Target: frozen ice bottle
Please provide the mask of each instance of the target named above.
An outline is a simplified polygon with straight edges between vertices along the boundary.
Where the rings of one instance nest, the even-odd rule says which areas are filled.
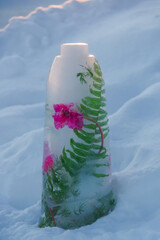
[[[101,217],[106,215],[113,210],[115,203],[113,195],[110,166],[110,157],[108,139],[109,128],[106,107],[105,86],[100,67],[94,56],[88,54],[88,44],[84,43],[70,43],[61,45],[61,55],[55,57],[50,70],[47,85],[45,112],[44,147],[43,162],[43,178],[42,207],[39,227],[51,226],[55,226],[67,229],[77,228],[92,223]]]

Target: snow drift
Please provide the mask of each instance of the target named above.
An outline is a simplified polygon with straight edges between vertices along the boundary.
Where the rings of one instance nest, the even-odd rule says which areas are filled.
[[[160,153],[160,109],[158,104],[160,99],[160,72],[159,68],[160,52],[159,44],[160,40],[160,0],[136,1],[117,1],[93,0],[82,3],[74,1],[65,5],[65,7],[57,9],[51,7],[45,10],[40,9],[26,18],[12,20],[8,26],[0,31],[0,124],[1,128],[0,151],[0,239],[4,240],[67,239],[96,239],[117,239],[130,240],[135,239],[156,240],[160,238],[159,224],[160,218],[160,206],[159,202],[160,192],[159,180],[160,172],[160,163],[159,159]],[[110,142],[112,158],[112,167],[115,190],[117,192],[118,200],[115,210],[109,215],[88,226],[68,232],[58,228],[49,228],[41,229],[37,228],[40,212],[41,186],[41,173],[43,134],[44,108],[46,82],[50,65],[53,59],[59,52],[59,47],[62,42],[87,42],[89,46],[89,51],[98,57],[107,87],[108,108],[110,123]]]

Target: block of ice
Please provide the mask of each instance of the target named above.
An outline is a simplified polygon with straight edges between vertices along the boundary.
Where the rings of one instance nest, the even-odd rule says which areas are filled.
[[[105,88],[101,70],[99,65],[94,56],[88,54],[88,44],[82,43],[75,43],[73,44],[63,44],[61,47],[61,55],[56,57],[51,67],[47,84],[45,129],[44,140],[43,175],[42,212],[40,220],[40,227],[51,226],[58,226],[66,229],[71,228],[76,228],[93,222],[100,217],[108,214],[114,207],[115,202],[113,196],[111,184],[110,157],[108,142],[108,132],[109,132],[106,108]]]

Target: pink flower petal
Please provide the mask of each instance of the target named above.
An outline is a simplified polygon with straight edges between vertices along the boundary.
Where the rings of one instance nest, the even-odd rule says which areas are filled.
[[[76,109],[71,109],[74,107],[74,103],[71,103],[67,105],[61,104],[57,104],[53,105],[55,111],[55,115],[52,115],[52,116],[54,119],[54,124],[56,129],[62,128],[66,125],[68,125],[69,128],[81,130],[83,126],[83,113],[80,113],[75,110]]]
[[[43,163],[43,166],[42,167],[45,173],[49,171],[47,170],[51,170],[51,166],[53,165],[53,159],[51,155],[50,155],[46,157]]]

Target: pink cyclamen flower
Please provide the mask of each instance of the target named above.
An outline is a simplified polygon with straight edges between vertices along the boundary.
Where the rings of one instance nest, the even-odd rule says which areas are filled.
[[[57,104],[53,105],[54,111],[55,109],[55,115],[52,115],[52,116],[54,119],[54,124],[56,129],[62,128],[66,125],[68,125],[68,127],[74,129],[81,130],[83,126],[83,113],[80,113],[76,111],[77,110],[72,107],[74,107],[74,103],[71,103],[67,105],[63,104]]]
[[[51,166],[53,165],[53,159],[51,155],[50,155],[46,157],[43,163],[43,166],[42,166],[45,173],[49,170],[51,170]]]

